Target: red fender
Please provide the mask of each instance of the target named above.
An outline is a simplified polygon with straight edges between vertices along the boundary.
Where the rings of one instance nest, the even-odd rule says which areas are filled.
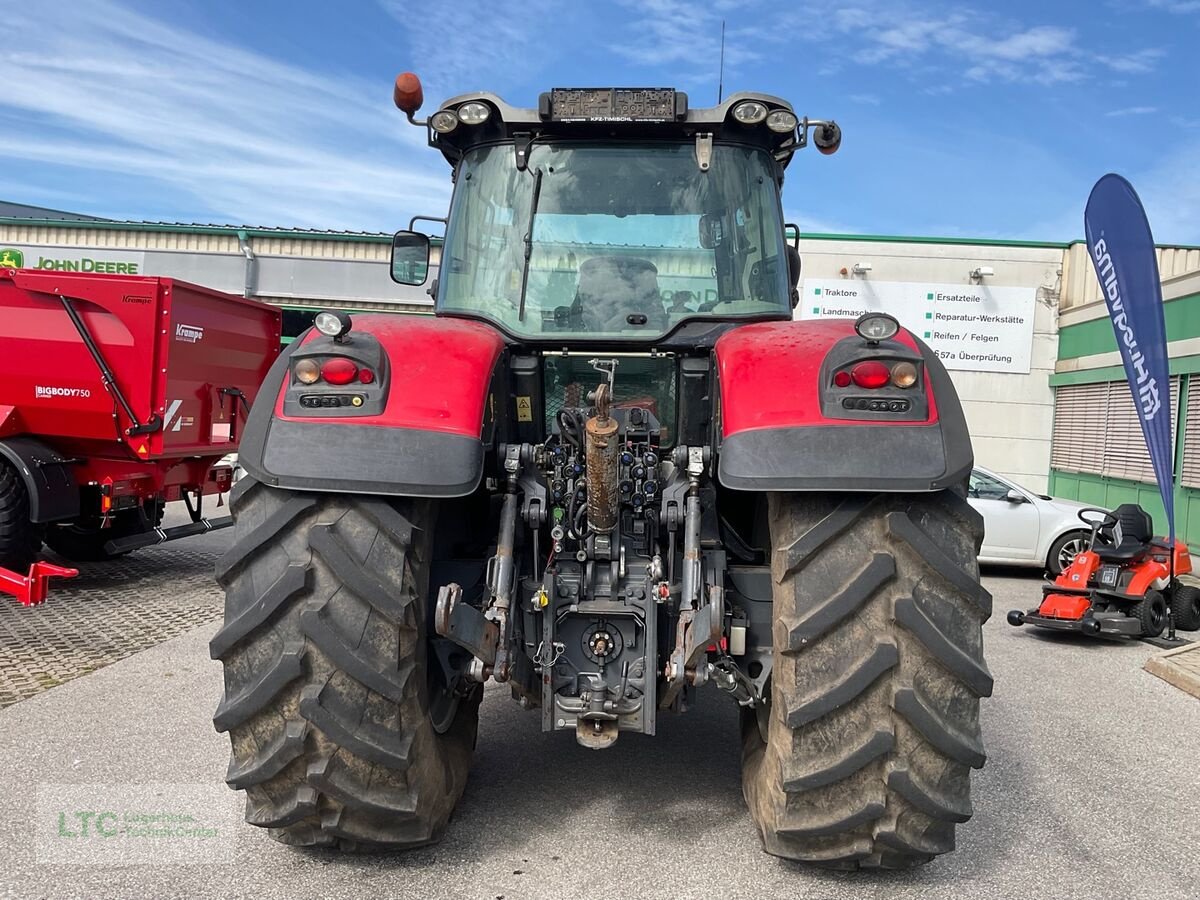
[[[969,436],[954,388],[939,358],[922,342],[903,328],[893,339],[872,344],[857,336],[852,319],[752,323],[726,332],[714,345],[720,392],[721,444],[718,461],[718,479],[729,488],[756,490],[933,491],[963,482],[974,463]],[[911,362],[918,370],[918,385],[904,389],[889,385],[873,390],[835,383],[833,375],[870,359],[892,365],[901,360]],[[903,404],[901,410],[853,408],[845,403],[881,403],[885,401]]]
[[[486,325],[461,319],[397,315],[354,315],[351,331],[341,343],[310,328],[275,365],[260,395],[274,401],[255,405],[247,422],[239,459],[246,471],[258,480],[283,488],[404,496],[451,497],[472,494],[483,476],[485,427],[495,412],[488,399],[505,344],[498,331]],[[322,366],[335,357],[352,380],[343,384],[323,377],[311,384],[300,383],[293,370],[305,358]]]
[[[726,437],[748,429],[832,424],[833,420],[822,414],[820,372],[827,353],[838,341],[856,338],[853,319],[823,319],[803,321],[758,323],[730,330],[717,341],[716,352],[721,387],[723,433]],[[874,423],[851,422],[852,424],[919,425],[938,421],[931,389],[926,382],[925,389],[931,401],[929,415],[917,421],[886,420]],[[895,341],[914,351],[919,350],[913,335],[902,329]]]
[[[386,314],[353,316],[353,332],[373,335],[387,354],[391,383],[384,410],[376,415],[352,417],[354,425],[410,428],[480,437],[484,413],[484,406],[495,365],[505,344],[497,331],[489,326],[467,320]],[[281,384],[276,400],[276,416],[294,421],[327,422],[326,418],[285,416],[283,406],[288,383]],[[298,342],[302,348],[317,342],[331,342],[312,328]],[[329,354],[337,354],[337,344],[330,345]]]

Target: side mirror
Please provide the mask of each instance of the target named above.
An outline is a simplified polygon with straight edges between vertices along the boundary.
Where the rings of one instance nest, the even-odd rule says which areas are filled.
[[[398,231],[393,238],[391,265],[391,278],[397,283],[416,286],[424,284],[428,276],[430,249],[429,237],[421,233],[410,231]]]
[[[1024,503],[1028,502],[1027,498],[1018,491],[1014,489],[1010,489],[1004,498],[1011,503]]]

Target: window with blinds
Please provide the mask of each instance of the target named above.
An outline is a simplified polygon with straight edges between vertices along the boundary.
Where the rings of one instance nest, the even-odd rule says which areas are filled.
[[[1182,467],[1180,474],[1180,484],[1189,487],[1200,487],[1200,375],[1190,375],[1188,396]]]
[[[1051,466],[1062,471],[1086,473],[1149,483],[1155,483],[1154,472],[1142,433],[1132,395],[1125,381],[1061,386],[1056,388]],[[1198,405],[1195,476],[1200,483],[1200,405]],[[1170,379],[1171,409],[1177,409],[1180,379],[1176,375]],[[1172,415],[1173,446],[1178,416]]]

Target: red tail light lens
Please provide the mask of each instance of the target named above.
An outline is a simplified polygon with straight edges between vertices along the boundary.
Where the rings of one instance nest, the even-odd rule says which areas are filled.
[[[341,385],[349,384],[359,373],[358,366],[350,359],[336,357],[328,360],[322,365],[321,375],[328,384]]]
[[[848,371],[843,370],[834,374],[834,384],[838,387],[848,387],[851,383],[851,376]]]
[[[881,388],[887,385],[891,379],[891,371],[885,363],[875,360],[860,362],[852,368],[850,374],[853,383],[860,388],[873,389]]]
[[[370,384],[374,382],[375,378],[373,371],[364,368],[359,371],[358,376],[361,383],[366,384]]]

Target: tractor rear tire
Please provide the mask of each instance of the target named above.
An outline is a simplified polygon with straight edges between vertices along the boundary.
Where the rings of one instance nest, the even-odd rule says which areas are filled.
[[[985,763],[979,720],[979,699],[991,695],[993,680],[983,660],[982,625],[991,613],[991,595],[980,585],[976,555],[982,539],[982,519],[956,491],[928,495],[857,495],[773,494],[768,497],[774,591],[774,657],[769,704],[743,716],[743,791],[767,853],[835,868],[906,868],[954,849],[954,826],[971,818],[970,770]]]
[[[1141,637],[1159,637],[1166,626],[1167,618],[1167,606],[1162,594],[1154,590],[1148,590],[1143,599],[1133,606],[1130,610],[1129,615],[1138,620],[1141,627]]]
[[[231,733],[232,758],[226,778],[231,787],[247,791],[246,820],[285,844],[357,851],[416,847],[437,841],[464,788],[476,739],[481,690],[454,699],[437,688],[440,668],[429,654],[429,576],[436,505],[430,501],[282,491],[246,477],[232,489],[230,503],[235,522],[234,546],[217,564],[217,578],[227,591],[224,624],[211,641],[210,652],[224,667],[225,693],[213,719],[217,730]]]
[[[1187,631],[1195,631],[1200,630],[1200,589],[1180,584],[1173,592],[1171,605],[1176,628]]]
[[[25,575],[36,558],[42,546],[43,526],[31,522],[29,499],[26,486],[19,473],[6,461],[0,460],[0,566]]]

